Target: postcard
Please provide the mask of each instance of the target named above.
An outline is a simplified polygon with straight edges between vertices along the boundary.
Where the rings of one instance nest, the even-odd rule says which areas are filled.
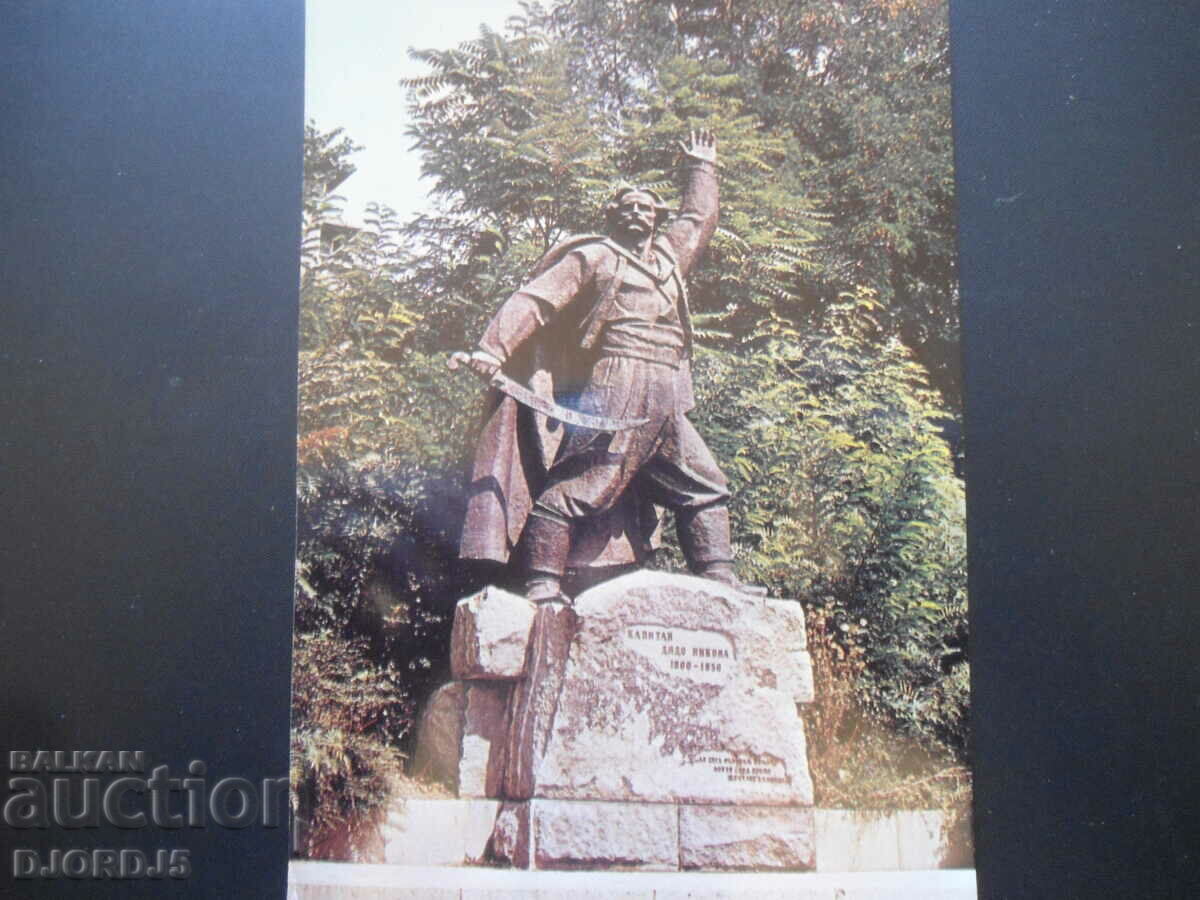
[[[553,870],[851,872],[971,866],[965,517],[947,8],[940,2],[478,5],[454,11],[309,1],[299,388],[299,529],[292,761],[299,860]]]

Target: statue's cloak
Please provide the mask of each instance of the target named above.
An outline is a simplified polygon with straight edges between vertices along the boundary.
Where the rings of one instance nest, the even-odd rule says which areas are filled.
[[[468,501],[460,547],[461,558],[507,562],[521,535],[532,506],[540,494],[563,439],[567,426],[525,407],[495,389],[489,389],[468,487]],[[594,361],[581,339],[598,311],[619,287],[620,262],[601,275],[590,289],[525,342],[504,367],[505,374],[558,404],[572,409]],[[658,516],[654,506],[630,490],[609,512],[587,518],[577,526],[568,563],[571,568],[598,567],[640,563],[657,543]],[[549,250],[529,276],[535,278],[577,248],[607,239],[598,234],[570,237]]]

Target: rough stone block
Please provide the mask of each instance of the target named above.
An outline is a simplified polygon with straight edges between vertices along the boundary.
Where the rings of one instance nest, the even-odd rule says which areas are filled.
[[[504,796],[513,800],[523,800],[532,797],[536,771],[540,764],[560,701],[567,656],[578,621],[571,607],[556,602],[539,604],[530,634],[527,664],[528,677],[515,688],[511,706],[508,757],[503,790]]]
[[[498,798],[504,773],[508,735],[507,704],[511,687],[506,683],[470,682],[452,682],[438,689],[431,698],[421,716],[411,775],[419,780],[442,784],[462,798]]]
[[[497,816],[492,834],[492,855],[496,862],[507,863],[516,868],[526,869],[530,867],[530,830],[529,823],[530,811],[528,802],[509,802],[503,804]]]
[[[419,780],[442,784],[452,790],[457,790],[463,733],[464,714],[466,706],[466,687],[460,682],[451,682],[437,689],[431,697],[422,713],[418,727],[418,738],[413,760],[411,775]]]
[[[604,583],[576,597],[574,611],[579,620],[570,647],[546,750],[534,767],[532,797],[630,802],[804,806],[813,804],[803,726],[796,709],[797,698],[810,693],[802,609],[795,602],[748,597],[712,580],[642,570]]]
[[[524,598],[489,585],[474,596],[460,600],[456,607],[451,640],[451,673],[457,679],[517,680],[523,676],[528,639],[535,612],[535,605]]]
[[[807,651],[797,651],[793,655],[796,666],[796,675],[797,679],[794,691],[794,699],[797,704],[808,704],[814,701],[815,695],[814,678],[811,657]]]
[[[462,835],[463,843],[463,861],[467,864],[482,864],[488,861],[488,847],[501,806],[501,801],[489,799],[472,799],[456,801],[467,805],[463,815]]]
[[[673,870],[678,867],[679,855],[677,808],[671,804],[644,804],[534,800],[528,804],[535,867],[541,869],[608,868],[631,868],[651,870]]]
[[[813,812],[810,807],[684,806],[679,809],[680,864],[682,868],[762,871],[779,870],[808,870],[814,867],[815,841]]]
[[[500,795],[505,765],[508,736],[507,706],[511,689],[509,683],[467,682],[466,697],[457,783],[457,792],[460,797],[495,798]]]
[[[781,620],[787,622],[787,626],[781,630],[780,641],[782,647],[789,651],[807,650],[806,635],[806,623],[802,605],[794,600],[778,598],[761,598],[760,602]]]

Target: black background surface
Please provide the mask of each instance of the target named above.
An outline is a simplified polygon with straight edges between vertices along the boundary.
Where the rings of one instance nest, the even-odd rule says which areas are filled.
[[[0,661],[0,765],[7,789],[9,749],[139,749],[179,778],[192,758],[207,763],[209,778],[286,776],[294,503],[295,377],[300,187],[303,122],[303,7],[296,1],[104,2],[5,2],[0,13],[0,186],[3,398],[0,402]],[[1,831],[0,896],[283,898],[288,850],[286,828],[230,830],[211,825],[203,830]],[[11,881],[11,847],[190,848],[193,875],[181,882]]]
[[[178,776],[189,759],[204,759],[213,778],[286,774],[292,559],[296,319],[303,78],[303,8],[294,0],[96,3],[4,3],[0,33],[2,396],[0,400],[0,660],[0,751],[19,749],[142,749]],[[1189,897],[1198,894],[1200,683],[1197,522],[1200,500],[1200,299],[1199,295],[1200,11],[1193,3],[961,1],[952,10],[966,368],[978,866],[983,897]],[[1,828],[0,896],[284,897],[287,834],[255,826],[242,830],[31,832]],[[11,846],[189,847],[195,872],[185,883],[10,882]]]
[[[1200,7],[1193,3],[962,1],[951,5],[965,358],[977,862],[985,897],[1195,897],[1200,891],[1200,778],[1200,674],[1197,540],[1200,532],[1200,285],[1197,275],[1200,137]]]

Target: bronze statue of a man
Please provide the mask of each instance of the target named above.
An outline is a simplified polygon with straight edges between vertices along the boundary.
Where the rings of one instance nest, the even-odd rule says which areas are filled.
[[[658,506],[673,509],[682,550],[693,573],[734,585],[726,480],[707,446],[685,415],[694,407],[690,369],[693,336],[684,282],[714,232],[718,215],[715,139],[703,130],[683,145],[686,175],[679,214],[667,225],[668,211],[654,191],[638,188],[621,190],[606,208],[609,235],[576,236],[554,247],[537,266],[531,279],[498,309],[466,364],[496,385],[520,383],[545,400],[582,413],[590,428],[533,409],[526,390],[524,403],[498,391],[493,395],[476,454],[461,547],[462,557],[506,562],[515,551],[526,576],[525,594],[535,602],[559,598],[567,569],[638,564],[654,546]]]

